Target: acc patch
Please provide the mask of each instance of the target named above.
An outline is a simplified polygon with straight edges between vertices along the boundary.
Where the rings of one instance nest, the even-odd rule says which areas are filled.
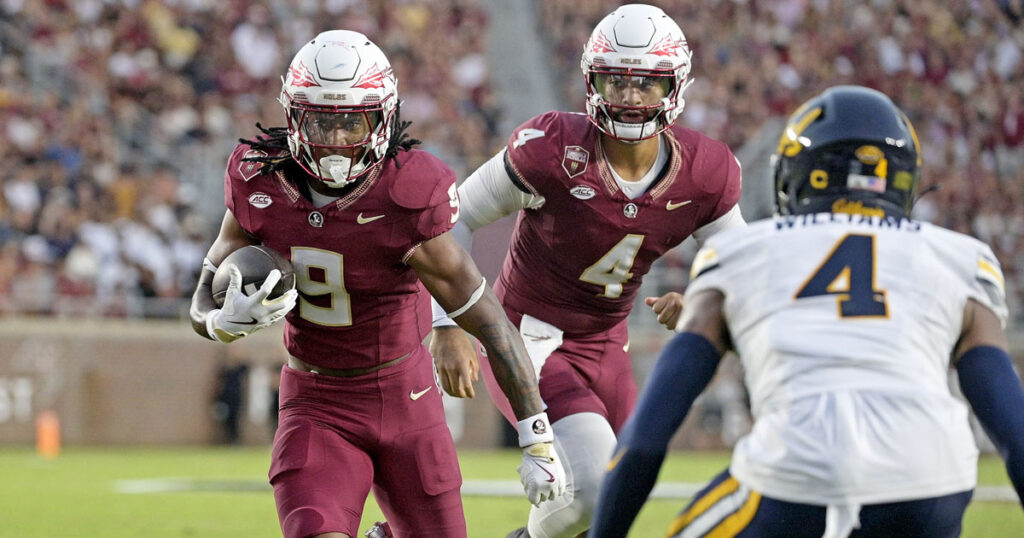
[[[593,187],[586,185],[578,185],[569,190],[571,195],[581,200],[587,200],[592,198],[596,195],[596,191]]]
[[[253,206],[262,209],[268,207],[272,204],[273,200],[268,194],[261,192],[253,192],[248,198],[249,203]]]
[[[238,167],[238,172],[241,178],[246,182],[250,181],[254,177],[258,175],[263,163],[248,161],[243,160],[245,159],[256,157],[264,157],[268,155],[265,151],[249,149],[240,161]]]
[[[570,179],[585,172],[589,162],[589,151],[579,146],[566,146],[564,150],[564,155],[562,163],[562,167]]]

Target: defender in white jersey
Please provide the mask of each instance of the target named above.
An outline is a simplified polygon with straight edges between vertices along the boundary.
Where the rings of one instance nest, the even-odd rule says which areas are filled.
[[[1003,326],[1007,317],[1002,274],[990,247],[973,238],[908,218],[920,167],[918,143],[910,122],[884,94],[865,88],[840,85],[805,103],[790,119],[776,155],[777,208],[780,216],[711,237],[697,255],[677,335],[664,351],[638,407],[626,425],[602,488],[591,536],[624,536],[654,482],[668,442],[695,398],[711,379],[721,354],[730,347],[739,352],[756,424],[736,446],[730,467],[699,493],[668,529],[671,536],[956,536],[976,481],[977,454],[965,404],[949,393],[947,371],[955,364],[963,392],[1002,453],[1019,496],[1024,488],[1024,417],[1014,411],[1024,405],[1024,393],[1010,363]]]

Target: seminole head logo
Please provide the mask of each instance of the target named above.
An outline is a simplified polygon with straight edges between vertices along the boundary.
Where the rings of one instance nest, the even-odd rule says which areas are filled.
[[[589,44],[588,51],[594,53],[617,52],[603,32],[599,32],[593,36]]]
[[[670,35],[664,37],[653,46],[647,53],[660,56],[680,56],[682,48],[687,44],[684,40],[674,39]]]
[[[372,67],[359,77],[353,85],[354,88],[370,89],[375,88],[384,88],[385,77],[391,77],[393,73],[393,69],[389,67],[385,69],[381,69],[376,63]]]
[[[303,87],[307,87],[320,86],[314,77],[310,69],[301,61],[289,67],[287,78],[287,84],[292,86]]]

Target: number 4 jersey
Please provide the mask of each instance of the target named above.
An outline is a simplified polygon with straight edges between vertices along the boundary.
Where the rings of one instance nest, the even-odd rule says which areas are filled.
[[[288,257],[296,269],[296,281],[300,296],[297,306],[288,314],[285,329],[285,345],[293,356],[324,368],[354,369],[370,367],[415,351],[430,328],[430,298],[407,261],[420,244],[449,230],[457,219],[458,203],[454,173],[436,157],[419,149],[402,152],[367,174],[345,196],[318,208],[302,193],[304,177],[288,178],[283,171],[261,175],[258,163],[242,161],[244,157],[263,153],[241,143],[230,157],[225,177],[226,205],[246,232]]]
[[[943,495],[975,487],[977,451],[968,424],[966,406],[952,395],[948,386],[949,357],[960,335],[966,301],[975,300],[1006,320],[1002,273],[992,251],[978,240],[928,224],[906,219],[825,213],[782,217],[757,222],[742,230],[729,230],[710,238],[695,260],[687,296],[713,288],[725,295],[725,314],[732,339],[744,367],[755,423],[752,432],[736,445],[731,472],[741,482],[772,498],[811,504],[869,504]]]
[[[677,125],[662,133],[670,154],[663,173],[644,195],[631,200],[619,188],[606,161],[598,130],[583,113],[548,112],[526,122],[513,132],[507,144],[506,169],[522,189],[545,198],[541,207],[521,211],[495,291],[507,307],[549,323],[568,333],[593,333],[611,328],[628,316],[642,278],[656,259],[691,235],[696,230],[729,212],[740,199],[740,166],[725,144]]]

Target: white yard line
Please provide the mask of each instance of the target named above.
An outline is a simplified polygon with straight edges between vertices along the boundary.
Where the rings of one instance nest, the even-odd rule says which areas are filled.
[[[128,494],[139,494],[196,491],[220,491],[227,492],[250,491],[269,491],[271,488],[265,480],[205,480],[190,478],[168,478],[125,480],[116,481],[114,487],[116,492]],[[523,495],[522,485],[516,480],[465,480],[462,487],[462,494],[468,496],[511,497],[519,497]],[[673,482],[666,482],[657,484],[652,493],[651,498],[688,500],[703,487],[705,483]],[[1017,502],[1016,492],[1010,486],[980,486],[975,489],[973,500],[987,502]]]

